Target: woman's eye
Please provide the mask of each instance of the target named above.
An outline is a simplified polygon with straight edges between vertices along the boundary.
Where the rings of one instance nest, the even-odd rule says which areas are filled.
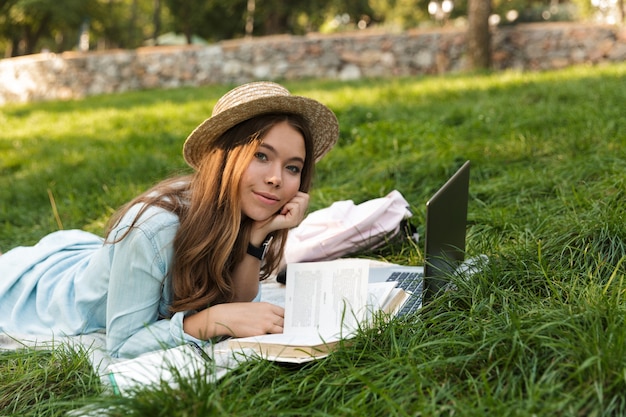
[[[255,152],[255,158],[260,159],[258,160],[266,161],[268,159],[266,154],[265,154],[261,152],[257,152],[256,154]]]
[[[287,169],[294,174],[299,174],[301,172],[301,168],[297,166],[288,166]]]

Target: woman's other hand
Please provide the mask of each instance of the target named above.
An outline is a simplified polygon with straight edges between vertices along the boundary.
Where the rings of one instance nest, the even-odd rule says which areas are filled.
[[[279,306],[265,302],[235,302],[215,305],[185,318],[183,326],[185,333],[202,340],[206,340],[218,336],[246,337],[274,333],[282,333],[284,324],[284,309]]]

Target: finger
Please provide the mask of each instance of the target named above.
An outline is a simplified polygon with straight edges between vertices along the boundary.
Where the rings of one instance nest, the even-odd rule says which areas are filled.
[[[303,194],[302,196],[298,196],[292,200],[292,202],[299,210],[303,212],[307,210],[308,204],[309,199],[307,194]]]
[[[311,196],[307,193],[300,191],[299,190],[296,194],[296,196],[303,199],[307,202],[309,201],[310,197]]]
[[[282,319],[283,317],[284,319],[284,308],[277,305],[272,304],[272,312],[276,315]]]
[[[299,219],[298,223],[301,221],[305,211],[308,206],[309,196],[308,194],[301,192],[297,192],[280,210],[277,214],[287,217],[291,216],[292,220],[295,219]],[[291,224],[286,226],[292,226]]]
[[[274,325],[268,331],[269,334],[283,333],[283,328],[282,326]]]
[[[273,324],[277,326],[284,327],[284,318],[279,316],[276,316],[273,322]]]
[[[295,196],[288,201],[286,205],[296,204],[297,205],[306,208],[308,206],[309,196],[308,194],[301,192],[297,192]]]
[[[285,205],[280,213],[286,217],[290,217],[298,222],[301,221],[304,215],[306,208],[297,202],[290,202]]]

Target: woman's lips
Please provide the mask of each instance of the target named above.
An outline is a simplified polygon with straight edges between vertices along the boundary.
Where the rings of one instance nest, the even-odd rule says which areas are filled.
[[[278,203],[280,200],[278,197],[272,194],[260,192],[254,192],[258,199],[265,204],[271,205],[274,204]]]

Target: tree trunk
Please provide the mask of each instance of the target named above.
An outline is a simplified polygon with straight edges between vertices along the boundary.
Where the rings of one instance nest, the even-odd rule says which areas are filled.
[[[161,0],[153,0],[153,23],[154,27],[153,31],[153,35],[152,37],[155,45],[158,43],[157,40],[161,30],[161,11],[162,9]]]
[[[27,55],[36,53],[36,48],[38,42],[48,30],[52,15],[48,12],[42,17],[40,21],[35,23],[31,26],[27,26],[25,27],[23,39],[24,43],[24,51],[19,55]],[[38,23],[39,26],[35,27]]]
[[[182,1],[180,7],[178,14],[181,22],[181,27],[182,33],[185,37],[187,45],[192,45],[192,38],[194,31],[194,25],[192,16],[193,10],[193,5],[186,1]]]
[[[469,0],[468,5],[468,53],[470,69],[474,70],[491,68],[491,37],[489,29],[489,17],[491,13],[491,0]]]
[[[267,17],[263,25],[264,29],[264,35],[271,35],[284,33],[288,32],[288,17],[286,14],[275,11],[270,14]]]
[[[11,42],[9,46],[7,46],[7,52],[5,52],[5,57],[9,58],[10,57],[15,57],[19,55],[19,45],[20,39],[14,36],[13,38],[12,36]]]
[[[131,4],[130,17],[128,24],[128,45],[126,46],[132,47],[136,47],[137,43],[137,28],[138,6],[138,0],[133,0]]]

